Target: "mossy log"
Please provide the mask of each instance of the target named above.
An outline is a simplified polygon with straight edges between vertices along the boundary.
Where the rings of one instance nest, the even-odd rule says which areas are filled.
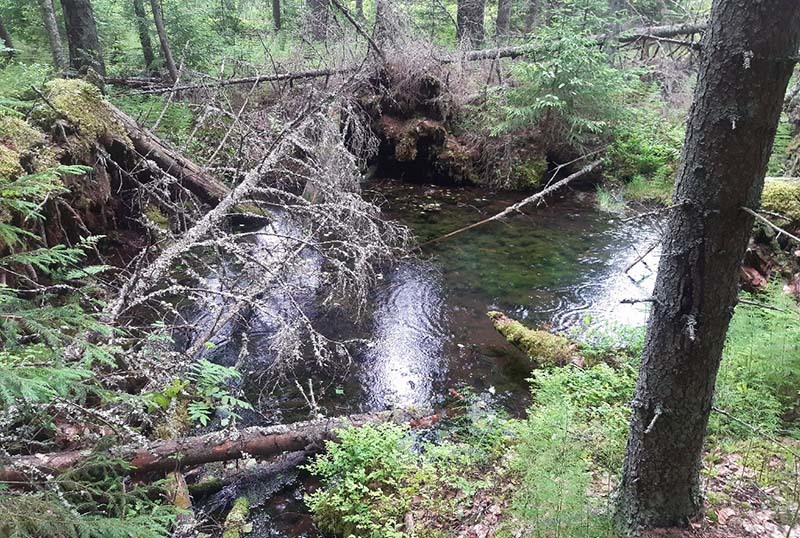
[[[765,184],[762,195],[762,208],[779,214],[789,219],[791,224],[796,224],[800,223],[800,182],[783,180],[768,180]]]
[[[320,447],[327,440],[335,439],[337,431],[343,427],[390,422],[420,427],[429,425],[441,419],[443,415],[439,414],[420,417],[405,411],[386,411],[314,420],[292,424],[221,431],[198,436],[154,442],[148,446],[130,445],[115,448],[108,451],[108,455],[125,461],[130,465],[120,471],[130,473],[169,472],[189,466],[241,458],[244,454],[261,458],[286,452],[305,450],[315,446]],[[8,482],[24,485],[28,473],[32,468],[49,474],[57,475],[84,462],[97,453],[94,449],[86,449],[15,457],[0,467],[0,482]]]
[[[513,345],[526,353],[533,362],[540,365],[565,365],[579,357],[577,346],[564,336],[551,333],[547,331],[530,329],[518,321],[512,319],[500,312],[492,311],[487,314],[496,329]]]
[[[240,538],[242,534],[249,533],[252,529],[252,525],[247,523],[247,519],[250,510],[248,497],[240,497],[235,500],[232,508],[226,517],[223,527],[223,538]]]

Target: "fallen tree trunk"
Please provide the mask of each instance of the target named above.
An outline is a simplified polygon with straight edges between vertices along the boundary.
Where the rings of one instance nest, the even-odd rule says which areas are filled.
[[[643,39],[662,38],[669,38],[681,35],[688,35],[701,33],[706,29],[706,24],[681,24],[676,25],[645,27],[635,28],[617,35],[609,34],[603,34],[591,36],[590,40],[599,43],[614,41],[621,43],[628,43]],[[501,58],[516,58],[540,50],[538,45],[531,44],[527,45],[512,46],[466,52],[462,58],[468,61],[491,60]]]
[[[190,84],[178,86],[173,86],[143,90],[135,93],[142,94],[156,94],[191,90],[216,88],[234,85],[249,84],[259,84],[265,82],[279,82],[299,80],[312,78],[329,77],[334,75],[350,73],[358,70],[360,66],[353,65],[335,69],[321,69],[265,75],[258,75],[250,77],[223,80],[207,84]]]
[[[502,211],[492,216],[439,237],[420,244],[419,246],[422,247],[447,239],[469,230],[502,218],[520,210],[524,206],[541,200],[548,195],[556,191],[565,186],[572,181],[592,172],[602,164],[602,160],[597,160],[588,164],[576,172],[561,180],[553,184],[539,192],[516,203]]]
[[[336,431],[347,426],[357,427],[388,422],[409,424],[413,427],[429,425],[441,419],[442,415],[433,415],[421,418],[399,411],[386,411],[264,427],[253,427],[237,430],[215,432],[199,436],[155,442],[145,447],[128,445],[106,451],[105,455],[125,460],[131,466],[121,471],[129,473],[168,472],[195,465],[241,458],[245,455],[264,457],[286,452],[306,450],[308,446],[319,445],[327,440],[335,439]],[[34,471],[57,475],[86,461],[99,453],[91,449],[15,457],[0,468],[0,482],[27,483],[29,472]]]
[[[137,124],[135,120],[110,103],[106,103],[116,120],[122,125],[132,142],[137,152],[147,159],[152,160],[163,171],[179,179],[187,189],[200,198],[204,202],[215,205],[228,195],[230,191],[224,184],[212,177],[197,165],[174,149],[155,135]]]
[[[224,80],[206,84],[191,84],[147,89],[136,92],[140,94],[156,94],[201,89],[206,89],[245,84],[259,84],[265,82],[280,82],[325,77],[358,71],[362,65],[351,65],[335,69],[322,69],[254,76]],[[614,40],[621,43],[627,43],[643,39],[664,38],[701,33],[705,30],[706,24],[679,24],[673,25],[635,28],[618,35],[604,34],[592,36],[593,41],[600,43]],[[539,50],[537,45],[521,45],[471,51],[467,52],[460,56],[440,58],[441,63],[451,63],[462,60],[471,61],[490,60],[502,58],[516,58]],[[112,83],[122,85],[129,85],[124,79],[108,79]]]

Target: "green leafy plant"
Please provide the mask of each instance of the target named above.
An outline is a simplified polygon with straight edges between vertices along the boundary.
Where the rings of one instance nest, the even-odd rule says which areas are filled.
[[[186,401],[189,419],[203,426],[207,426],[215,411],[219,412],[223,417],[221,421],[223,426],[227,426],[232,419],[239,419],[236,410],[253,409],[249,403],[236,397],[226,386],[233,381],[240,379],[241,375],[236,369],[216,364],[204,359],[194,365],[186,379],[175,379],[166,387],[162,391],[148,394],[147,399],[154,405],[163,409],[167,409],[173,401]]]
[[[392,424],[370,425],[359,428],[346,428],[338,432],[339,442],[326,442],[326,452],[307,466],[308,471],[322,479],[323,487],[307,496],[305,500],[319,526],[324,530],[346,536],[352,535],[367,538],[399,538],[406,536],[399,530],[416,487],[413,476],[417,468],[417,459],[413,451],[405,428]]]

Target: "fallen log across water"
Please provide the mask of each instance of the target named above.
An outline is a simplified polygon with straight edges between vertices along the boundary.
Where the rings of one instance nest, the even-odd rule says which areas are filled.
[[[492,216],[454,231],[422,243],[418,247],[424,247],[441,241],[496,220],[498,220],[520,210],[521,208],[534,202],[540,201],[548,195],[560,189],[568,184],[572,181],[588,174],[597,169],[602,163],[602,159],[598,159],[588,164],[576,172],[559,181],[552,184],[541,191],[516,203],[500,212]]]
[[[220,431],[198,436],[154,442],[148,446],[126,445],[98,453],[91,449],[19,456],[14,457],[0,466],[0,483],[7,482],[16,485],[24,485],[32,471],[53,475],[57,475],[82,463],[99,454],[125,460],[131,467],[121,470],[127,474],[157,472],[170,472],[190,466],[251,456],[265,457],[287,452],[307,450],[311,447],[320,447],[324,441],[335,439],[337,430],[347,426],[359,427],[364,425],[390,422],[418,427],[428,426],[441,420],[445,414],[436,414],[422,417],[403,411],[386,411],[307,421],[291,424]]]
[[[106,103],[113,116],[123,127],[133,143],[135,150],[145,158],[154,162],[160,170],[175,177],[181,181],[185,187],[204,202],[215,205],[229,194],[230,189],[221,182],[214,178],[196,164],[171,147],[154,134],[139,125],[135,120],[112,104]]]

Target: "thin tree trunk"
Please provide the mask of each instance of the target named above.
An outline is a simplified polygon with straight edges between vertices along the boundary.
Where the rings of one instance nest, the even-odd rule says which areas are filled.
[[[39,0],[40,8],[45,29],[49,40],[54,63],[55,67],[60,71],[64,71],[68,66],[68,61],[63,46],[61,35],[59,29],[54,7],[53,0]]]
[[[330,12],[329,0],[307,0],[309,23],[311,31],[311,36],[318,41],[325,41],[328,31],[328,20]]]
[[[80,73],[84,73],[90,68],[95,70],[101,75],[105,76],[105,66],[93,11],[90,0],[61,0],[65,20],[66,32],[69,47],[70,65]]]
[[[5,47],[12,50],[8,54],[13,57],[15,53],[12,40],[10,34],[0,18],[0,39]]]
[[[472,48],[478,48],[482,46],[484,42],[485,32],[484,24],[485,10],[485,0],[458,0],[457,9],[457,37],[460,42],[465,42]]]
[[[540,0],[528,0],[524,23],[524,29],[526,33],[530,33],[536,24],[538,18],[539,12],[539,6]]]
[[[759,2],[715,0],[702,48],[703,55],[673,200],[678,205],[670,217],[658,272],[640,372],[632,404],[633,410],[618,508],[621,523],[631,531],[639,527],[686,525],[702,508],[699,475],[703,445],[726,333],[737,297],[738,273],[754,220],[742,207],[757,208],[784,95],[800,42],[800,5],[794,0],[766,0]]]
[[[274,28],[277,32],[280,30],[282,25],[281,16],[281,5],[280,0],[272,0],[272,12]]]
[[[137,31],[143,55],[145,68],[150,73],[155,60],[155,56],[150,37],[149,28],[149,21],[145,9],[144,0],[133,0],[134,11],[136,19]]]
[[[178,79],[179,73],[173,57],[171,48],[168,37],[166,32],[160,0],[151,0],[151,7],[162,52],[163,57],[167,68],[170,80],[175,83]]]
[[[498,0],[498,4],[495,31],[495,37],[499,40],[505,37],[509,34],[512,3],[511,0]]]
[[[357,16],[361,19],[364,19],[365,17],[364,15],[363,0],[356,0],[356,12]]]

